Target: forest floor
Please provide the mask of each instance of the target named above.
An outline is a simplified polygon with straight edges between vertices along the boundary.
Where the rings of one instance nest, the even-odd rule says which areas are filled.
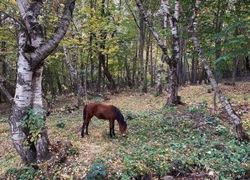
[[[62,179],[81,178],[86,177],[87,173],[90,179],[98,175],[100,177],[105,176],[111,179],[128,179],[146,174],[154,179],[167,175],[180,178],[185,177],[202,179],[205,177],[213,179],[219,177],[229,179],[246,179],[250,177],[250,145],[236,140],[234,136],[234,131],[227,122],[225,114],[220,107],[218,102],[217,112],[213,112],[213,93],[208,93],[209,86],[203,85],[197,86],[188,86],[180,88],[180,94],[185,105],[181,105],[177,107],[162,108],[166,100],[166,95],[156,97],[150,93],[144,94],[133,92],[123,92],[115,95],[109,96],[110,100],[105,100],[104,103],[116,105],[122,111],[128,122],[128,135],[124,139],[119,133],[117,123],[116,126],[116,137],[111,139],[108,135],[109,122],[93,118],[89,127],[89,136],[82,138],[80,136],[80,130],[82,123],[82,110],[76,110],[69,113],[67,109],[75,103],[75,99],[70,96],[58,98],[55,108],[52,113],[47,119],[48,132],[51,144],[57,145],[64,141],[69,141],[72,145],[67,152],[68,156],[65,161],[55,164],[51,167],[46,163],[39,165],[39,171],[26,168],[24,178],[33,173],[38,176],[54,177],[58,177]],[[7,177],[20,176],[17,172],[25,167],[21,162],[11,142],[9,127],[7,120],[7,114],[0,117],[0,177]],[[221,88],[229,98],[236,111],[241,117],[248,134],[250,135],[250,83],[237,83],[236,86],[228,86],[222,85]],[[103,98],[95,98],[90,101],[103,101]]]

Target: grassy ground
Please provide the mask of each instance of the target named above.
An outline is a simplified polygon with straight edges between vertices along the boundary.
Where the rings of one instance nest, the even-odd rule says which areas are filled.
[[[181,98],[188,105],[162,109],[165,102],[165,96],[155,97],[149,94],[129,93],[123,93],[110,97],[112,98],[104,103],[117,105],[128,119],[128,128],[129,134],[125,139],[119,135],[116,123],[116,130],[117,134],[116,138],[110,139],[108,135],[108,122],[93,118],[89,128],[90,135],[80,139],[80,129],[82,122],[82,114],[81,110],[68,113],[61,111],[65,105],[62,101],[58,103],[57,111],[48,116],[47,123],[50,139],[54,145],[58,141],[71,141],[73,147],[70,149],[69,156],[65,162],[57,165],[50,169],[50,176],[59,177],[62,179],[78,178],[85,177],[90,170],[94,174],[107,174],[110,179],[128,179],[135,176],[146,174],[155,178],[166,175],[176,176],[197,177],[203,178],[207,176],[211,178],[219,177],[229,179],[241,178],[246,177],[249,172],[250,166],[250,146],[235,140],[233,132],[228,124],[218,118],[220,111],[215,115],[210,115],[209,110],[212,106],[212,94],[207,92],[207,86],[188,86],[180,90]],[[0,173],[3,177],[7,170],[14,172],[13,168],[19,168],[24,167],[16,153],[11,143],[9,135],[9,127],[6,122],[7,116],[1,117],[0,122]],[[223,86],[222,88],[231,99],[231,101],[241,115],[248,133],[250,134],[250,115],[248,110],[250,102],[250,83],[246,84],[239,84],[235,87],[229,87]],[[70,101],[66,104],[70,105]]]

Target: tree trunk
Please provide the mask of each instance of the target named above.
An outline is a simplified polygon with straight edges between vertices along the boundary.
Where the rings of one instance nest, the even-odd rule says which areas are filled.
[[[197,84],[197,76],[198,62],[194,54],[192,58],[191,71],[191,84]]]
[[[44,36],[42,32],[42,26],[39,24],[38,17],[41,13],[40,11],[43,5],[43,1],[35,1],[30,4],[25,0],[17,0],[17,4],[19,8],[22,19],[25,24],[25,30],[22,28],[19,33],[18,38],[19,51],[18,55],[16,88],[13,106],[11,115],[9,119],[9,123],[11,127],[11,134],[13,143],[22,160],[27,163],[42,161],[46,159],[50,156],[48,147],[49,143],[46,126],[45,125],[45,112],[42,100],[42,85],[43,61],[56,47],[65,34],[72,16],[72,12],[74,8],[74,1],[70,0],[66,2],[63,15],[59,23],[59,25],[53,37],[47,42],[43,44]],[[30,121],[31,121],[35,124],[41,124],[37,125],[35,133],[29,130]]]
[[[151,42],[150,51],[150,86],[153,87],[155,82],[154,81],[154,69],[153,54],[153,42]],[[155,58],[157,58],[156,56]]]
[[[133,59],[132,76],[132,79],[133,87],[136,83],[136,75],[137,63],[137,59],[138,55],[137,57],[138,52],[137,54],[138,50],[136,49],[138,49],[136,44],[135,53],[135,57]]]
[[[144,54],[145,38],[145,26],[143,16],[143,14],[139,13],[139,24],[140,28],[139,39],[139,46],[138,51],[139,49],[138,56],[138,57],[140,61],[140,67],[139,74],[140,82],[145,82],[143,81],[145,77],[144,76]]]
[[[77,70],[75,69],[70,61],[68,54],[68,52],[66,46],[63,46],[64,55],[65,55],[64,61],[66,65],[68,68],[72,81],[73,79],[73,84],[75,88],[76,86],[76,90],[75,94],[77,95],[77,102],[78,100],[77,106],[80,107],[82,103],[82,99],[84,92],[83,94],[84,89],[82,85],[80,76],[78,74]]]
[[[147,75],[148,71],[148,67],[149,57],[150,59],[149,55],[150,51],[151,38],[151,34],[149,33],[147,42],[146,53],[146,57],[145,61],[146,59],[144,71],[143,75],[144,73],[144,78],[142,92],[147,93],[148,89],[147,87],[148,85],[147,86],[148,82]]]
[[[239,61],[239,57],[235,57],[233,61],[233,65],[234,63],[233,67],[232,80],[232,84],[235,85],[237,72],[238,68]]]
[[[131,74],[130,69],[127,58],[126,56],[124,63],[126,72],[126,76],[127,84],[129,87],[130,88],[132,88],[133,84],[132,85]]]
[[[177,66],[180,61],[180,46],[179,31],[177,22],[178,22],[179,17],[180,5],[178,0],[176,0],[175,3],[175,10],[174,15],[171,19],[170,24],[172,23],[171,27],[172,39],[172,56],[171,61],[168,62],[168,63],[170,70],[169,74],[170,78],[169,77],[170,91],[170,95],[168,99],[167,100],[167,105],[176,105],[180,104],[180,96],[178,96],[178,81]]]
[[[193,11],[192,22],[190,27],[192,34],[192,38],[195,48],[198,53],[198,56],[203,65],[206,72],[211,85],[218,97],[221,103],[228,115],[231,122],[235,126],[238,139],[241,140],[249,140],[249,138],[246,132],[244,131],[240,117],[236,114],[231,105],[218,86],[218,85],[210,68],[204,55],[204,53],[200,45],[199,38],[198,40],[197,33],[197,27],[196,14],[198,7],[199,3],[200,5],[200,0],[196,0],[196,2],[195,7]]]
[[[167,100],[167,105],[176,105],[180,103],[180,96],[178,96],[178,87],[177,68],[177,64],[179,60],[180,55],[179,40],[178,24],[180,9],[180,4],[179,0],[175,1],[174,9],[174,13],[172,14],[170,13],[169,8],[169,4],[168,0],[161,0],[161,8],[160,10],[164,18],[163,28],[165,29],[168,21],[168,23],[171,29],[172,39],[172,55],[171,59],[168,55],[168,50],[166,44],[166,39],[162,39],[159,34],[155,29],[152,22],[150,21],[148,16],[142,4],[141,0],[136,0],[137,8],[138,6],[141,15],[143,15],[144,20],[152,34],[157,42],[158,45],[161,49],[163,53],[163,60],[169,65],[170,71],[170,95]]]
[[[160,64],[157,70],[156,79],[156,96],[157,96],[161,95],[163,90],[162,83],[162,76],[163,68],[163,64]]]

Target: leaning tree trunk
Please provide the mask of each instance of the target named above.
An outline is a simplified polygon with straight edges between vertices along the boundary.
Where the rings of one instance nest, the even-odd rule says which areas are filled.
[[[192,38],[195,48],[198,53],[198,56],[203,65],[206,72],[211,85],[218,97],[223,107],[227,113],[231,122],[235,126],[238,139],[241,140],[249,140],[249,137],[245,131],[244,131],[240,117],[236,114],[231,105],[218,86],[218,85],[212,72],[208,64],[203,51],[200,45],[199,38],[198,40],[197,33],[197,27],[196,14],[198,7],[199,3],[200,5],[200,0],[196,0],[195,9],[194,7],[192,19],[191,23],[190,28],[192,34]]]
[[[11,134],[14,146],[24,162],[28,163],[41,161],[47,159],[49,156],[49,148],[48,150],[49,141],[45,124],[45,112],[42,100],[42,85],[43,61],[57,46],[60,41],[64,36],[69,25],[69,23],[72,17],[72,12],[74,8],[74,0],[68,0],[65,5],[64,12],[54,36],[47,42],[43,44],[44,39],[44,35],[42,31],[42,26],[39,24],[38,17],[41,13],[41,9],[43,5],[43,2],[38,0],[31,3],[25,0],[18,0],[17,2],[22,18],[24,25],[19,32],[18,39],[19,52],[18,52],[17,75],[16,89],[12,108],[12,112],[9,121],[11,128]],[[36,127],[32,127],[32,132],[30,126],[31,122]]]

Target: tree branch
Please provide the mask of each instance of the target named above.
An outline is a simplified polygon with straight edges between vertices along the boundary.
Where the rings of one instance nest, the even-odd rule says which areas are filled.
[[[7,19],[8,18],[14,22],[14,25],[18,25],[17,24],[21,26],[23,29],[24,27],[23,23],[22,23],[14,17],[13,17],[5,12],[4,11],[0,11],[0,16],[3,16],[3,19]]]
[[[73,12],[75,4],[75,0],[67,0],[66,4],[65,5],[63,14],[60,21],[57,29],[53,37],[44,44],[35,50],[35,52],[31,53],[31,65],[32,69],[37,69],[50,54],[58,45],[63,38],[66,33],[73,15]]]
[[[142,14],[144,18],[145,22],[147,25],[149,29],[153,35],[155,39],[156,40],[159,47],[161,48],[164,55],[164,58],[167,62],[170,61],[170,58],[168,57],[167,48],[165,44],[164,43],[164,39],[163,41],[159,34],[155,29],[153,25],[149,22],[149,19],[147,14],[142,4],[141,0],[136,0],[136,3],[139,10]]]
[[[136,25],[138,28],[139,30],[140,28],[140,27],[134,13],[130,7],[128,2],[126,1],[128,0],[125,0],[125,2],[131,14],[132,15]]]

